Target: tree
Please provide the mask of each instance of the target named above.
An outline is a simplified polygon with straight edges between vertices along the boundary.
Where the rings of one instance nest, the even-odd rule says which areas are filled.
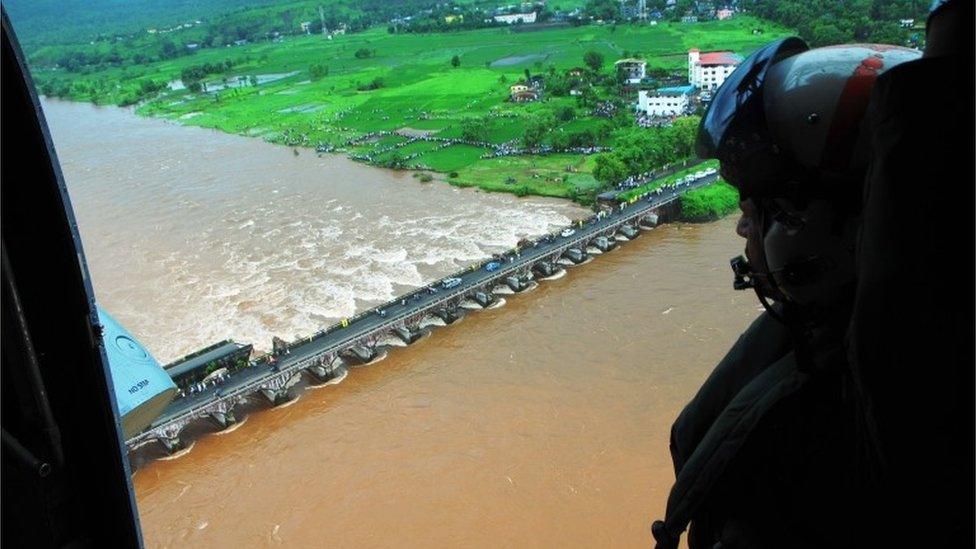
[[[454,55],[451,59],[451,63],[452,67],[456,68],[460,66],[460,59],[458,55]]]
[[[559,121],[567,122],[573,120],[575,117],[575,110],[572,106],[566,106],[558,108],[556,112],[556,116]]]
[[[526,148],[531,148],[536,147],[542,143],[542,141],[551,128],[555,125],[555,121],[551,115],[544,115],[532,118],[526,123],[522,138],[523,144]]]
[[[179,52],[179,50],[175,44],[170,40],[165,40],[162,44],[162,59],[170,59],[177,56]]]
[[[598,52],[590,50],[585,53],[583,59],[585,64],[589,67],[595,72],[597,72],[602,68],[604,61],[603,55]]]
[[[583,7],[583,12],[587,15],[599,20],[614,20],[617,16],[619,9],[617,2],[613,0],[588,0]]]
[[[320,64],[316,64],[309,67],[309,71],[310,77],[313,81],[321,79],[323,77],[328,75],[329,71],[328,67],[324,65]]]
[[[474,142],[487,141],[490,129],[489,120],[486,118],[467,118],[461,122],[461,136],[463,140]]]
[[[628,170],[621,160],[615,154],[601,154],[596,156],[594,169],[592,173],[594,178],[605,184],[614,184],[626,178],[628,174]]]

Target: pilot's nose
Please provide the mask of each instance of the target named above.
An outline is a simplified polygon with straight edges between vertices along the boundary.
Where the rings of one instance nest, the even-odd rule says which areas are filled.
[[[740,201],[740,209],[742,210],[742,214],[739,219],[736,226],[736,233],[743,238],[748,238],[749,232],[751,227],[753,208],[750,200]]]

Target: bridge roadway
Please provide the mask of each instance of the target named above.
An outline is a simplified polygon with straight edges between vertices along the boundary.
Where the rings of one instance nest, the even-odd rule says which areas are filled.
[[[279,391],[294,383],[302,370],[326,361],[326,366],[343,352],[365,340],[375,344],[378,338],[399,327],[410,327],[410,320],[415,325],[422,316],[443,307],[454,309],[465,299],[480,291],[489,292],[497,284],[503,284],[508,276],[525,277],[533,266],[540,262],[554,263],[566,250],[573,248],[585,249],[588,243],[602,235],[611,237],[624,224],[635,224],[658,208],[676,200],[682,193],[713,183],[715,175],[615,208],[601,219],[594,216],[572,226],[576,233],[566,237],[555,233],[536,239],[536,246],[526,246],[517,252],[504,254],[499,270],[488,272],[481,268],[487,261],[454,276],[461,278],[461,283],[452,289],[443,289],[437,284],[437,293],[430,293],[427,286],[349,319],[347,326],[336,325],[311,337],[292,342],[287,352],[278,353],[275,365],[266,358],[230,374],[227,380],[202,392],[175,399],[147,429],[126,442],[130,450],[154,440],[178,440],[178,434],[189,421],[209,416],[215,411],[226,413],[247,396],[263,389]],[[377,313],[380,308],[386,311],[385,317]]]

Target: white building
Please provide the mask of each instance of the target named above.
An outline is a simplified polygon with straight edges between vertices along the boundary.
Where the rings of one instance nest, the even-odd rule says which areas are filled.
[[[697,48],[689,50],[688,57],[688,79],[690,84],[702,90],[716,90],[734,70],[743,59],[731,51],[705,52],[700,52]]]
[[[627,58],[618,60],[614,64],[619,78],[629,84],[633,84],[640,83],[646,75],[646,61],[639,59]]]
[[[505,15],[498,15],[494,16],[494,21],[509,24],[513,24],[520,21],[526,24],[535,23],[537,15],[535,11],[528,13],[521,13]]]
[[[716,18],[719,20],[724,20],[732,18],[734,14],[733,10],[728,8],[721,8],[716,11]]]
[[[684,114],[689,110],[690,98],[694,90],[692,85],[675,87],[661,88],[652,93],[645,90],[639,91],[637,109],[648,116],[657,117],[677,116]]]

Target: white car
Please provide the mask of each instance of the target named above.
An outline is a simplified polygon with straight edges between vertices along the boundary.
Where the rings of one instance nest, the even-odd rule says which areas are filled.
[[[713,175],[718,172],[717,171],[715,168],[708,168],[704,171],[706,175]]]
[[[694,174],[694,175],[696,179],[699,179],[705,177],[707,174],[703,171],[699,171]]]
[[[449,289],[457,286],[461,284],[462,280],[459,278],[453,277],[451,278],[447,278],[442,281],[442,287],[445,289]]]
[[[684,177],[683,181],[685,184],[693,182],[697,179],[694,175],[688,175]]]
[[[560,232],[561,237],[567,237],[571,236],[575,234],[575,230],[570,228],[567,228]]]

